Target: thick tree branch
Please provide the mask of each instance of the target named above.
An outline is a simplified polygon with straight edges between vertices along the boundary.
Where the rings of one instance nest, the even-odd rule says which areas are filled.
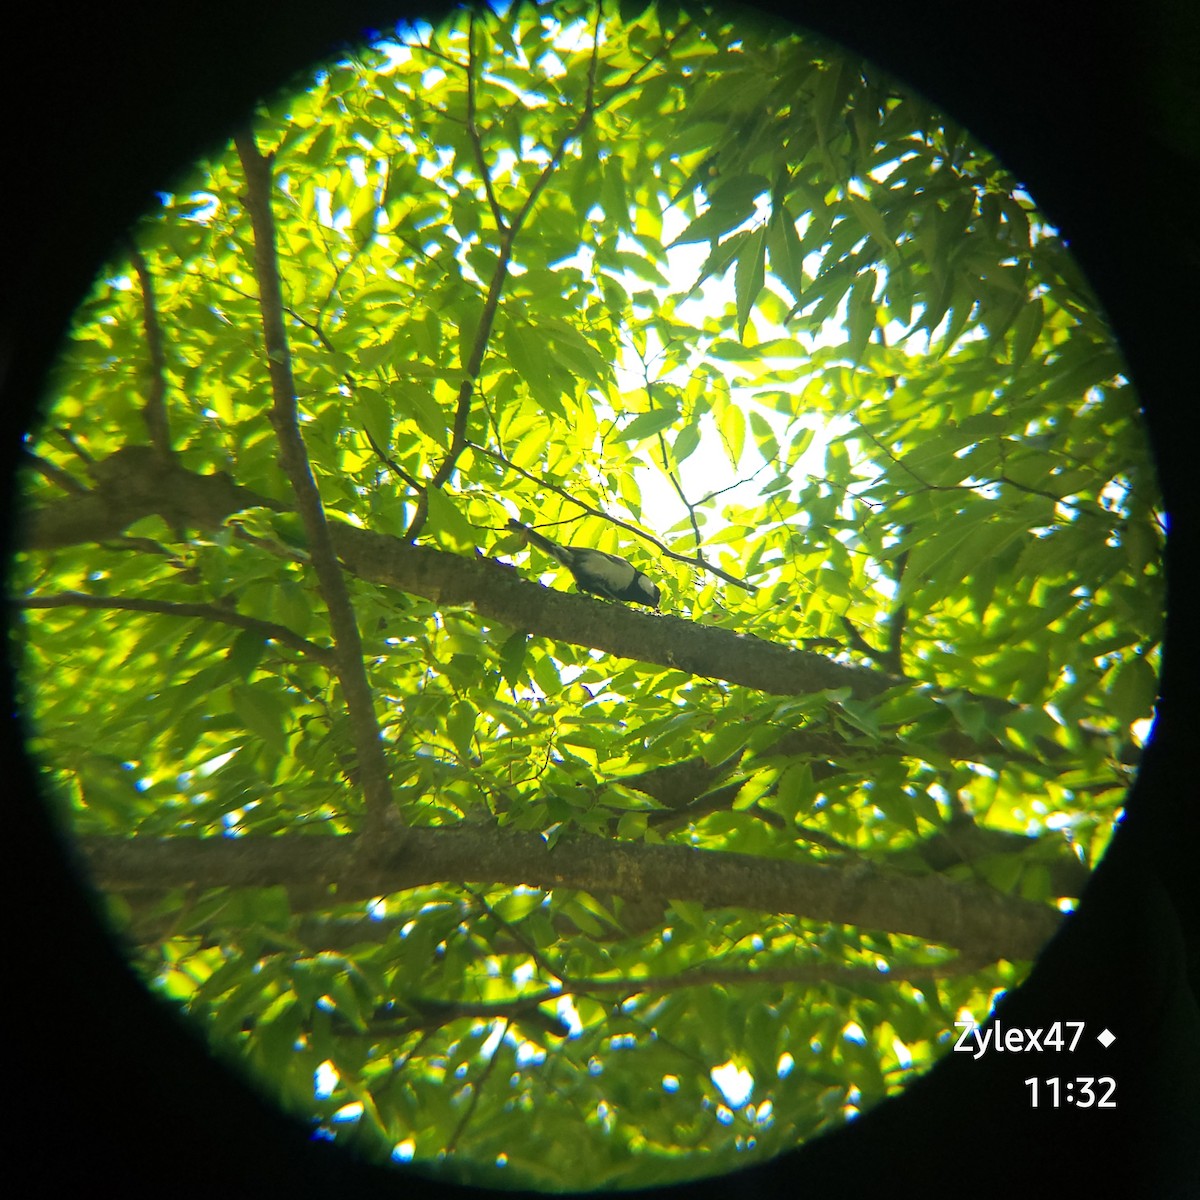
[[[395,537],[336,523],[326,526],[336,556],[358,577],[443,603],[471,605],[484,615],[522,629],[635,659],[741,683],[775,694],[793,695],[828,688],[848,687],[858,699],[878,695],[897,681],[870,670],[838,664],[818,654],[777,646],[756,637],[703,626],[678,618],[638,613],[627,607],[552,590],[521,578],[515,570],[489,559],[470,559],[429,548],[411,546]],[[217,528],[233,513],[255,507],[283,508],[277,502],[234,484],[225,474],[198,475],[172,464],[157,463],[149,447],[131,446],[94,465],[101,485],[84,496],[66,498],[29,513],[24,546],[38,551],[111,538],[136,521],[154,513],[178,519],[187,527]]]
[[[693,901],[711,909],[736,907],[910,935],[949,946],[978,961],[1032,959],[1059,925],[1062,915],[1052,908],[937,876],[913,877],[860,864],[844,868],[670,845],[616,842],[581,834],[561,838],[551,849],[542,835],[473,825],[450,828],[415,828],[383,835],[365,859],[358,834],[331,838],[300,835],[202,839],[82,838],[79,843],[100,887],[110,892],[181,887],[281,887],[319,890],[332,903],[358,902],[447,881],[572,889],[645,901]]]
[[[867,700],[908,681],[873,669],[838,663],[813,651],[797,649],[675,617],[638,612],[625,606],[553,590],[521,578],[513,569],[488,558],[471,559],[426,547],[415,547],[398,538],[336,522],[326,527],[337,557],[357,577],[446,604],[467,605],[504,624],[570,643],[779,695],[801,695],[827,689],[848,688],[855,699]],[[129,446],[89,466],[98,486],[87,494],[69,496],[26,514],[25,548],[39,550],[112,539],[137,520],[156,513],[183,528],[218,528],[233,513],[257,506],[286,512],[278,502],[235,484],[226,474],[198,475],[173,462],[161,463],[149,446]],[[936,734],[929,744],[947,756],[975,761],[998,755],[1007,761],[1051,761],[1063,751],[1048,741],[1038,747],[1038,759],[989,738],[976,738],[952,726]],[[953,702],[978,703],[999,722],[1020,711],[1020,707],[998,698],[971,695],[958,690]]]
[[[247,181],[245,200],[254,231],[255,270],[260,292],[260,308],[273,403],[269,416],[280,446],[282,464],[292,486],[322,596],[329,611],[337,664],[336,668],[349,713],[370,831],[380,831],[394,815],[390,780],[374,706],[374,697],[367,679],[359,629],[332,542],[324,510],[299,427],[296,393],[283,315],[283,302],[271,204],[271,163],[259,151],[251,131],[242,128],[234,139]]]
[[[335,539],[340,557],[357,577],[450,604],[470,604],[481,615],[552,638],[607,651],[626,658],[749,686],[772,694],[793,695],[846,687],[857,699],[868,699],[901,682],[864,668],[839,664],[812,652],[792,650],[756,637],[702,625],[683,618],[638,612],[627,606],[549,589],[522,579],[514,570],[490,559],[470,559],[423,547],[409,546],[399,540],[346,525],[336,527]]]
[[[187,470],[174,461],[162,462],[153,447],[129,444],[107,458],[88,464],[95,487],[22,514],[21,545],[30,550],[53,550],[79,544],[100,542],[120,536],[129,526],[148,516],[159,515],[174,528],[203,529],[218,528],[231,513],[258,506],[284,511],[286,507],[237,484],[224,471],[205,476]]]

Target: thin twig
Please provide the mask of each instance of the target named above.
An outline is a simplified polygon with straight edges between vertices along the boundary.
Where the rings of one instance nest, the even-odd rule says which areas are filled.
[[[486,160],[477,121],[476,74],[478,65],[475,50],[475,36],[476,14],[473,9],[469,17],[468,34],[467,91],[467,107],[466,126],[472,145],[478,170],[482,179],[490,208],[498,230],[503,234],[508,228],[505,214],[495,194],[492,179]]]
[[[473,442],[468,442],[468,446],[474,451],[489,457],[533,482],[543,489],[552,492],[573,504],[583,511],[623,530],[655,547],[662,556],[696,569],[707,571],[736,586],[752,592],[757,590],[755,586],[728,573],[710,563],[701,556],[687,556],[668,549],[660,540],[631,524],[614,517],[602,510],[579,499],[564,488],[551,482],[544,476],[535,475],[513,462],[501,453]]]
[[[233,610],[209,604],[97,595],[72,592],[14,597],[10,602],[21,608],[42,610],[69,608],[81,608],[94,610],[144,612],[182,618],[207,620],[260,633],[263,637],[297,649],[314,660],[332,666],[335,660],[332,649],[313,643],[283,625],[241,614]]]

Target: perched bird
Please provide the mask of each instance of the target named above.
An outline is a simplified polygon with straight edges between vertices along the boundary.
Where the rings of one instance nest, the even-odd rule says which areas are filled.
[[[660,590],[647,576],[621,557],[598,550],[559,545],[514,519],[510,519],[509,527],[521,532],[524,537],[571,571],[579,590],[611,599],[641,604],[657,609],[660,601]]]

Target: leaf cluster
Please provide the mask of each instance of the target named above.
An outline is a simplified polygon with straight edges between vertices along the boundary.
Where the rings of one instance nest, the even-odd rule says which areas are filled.
[[[17,570],[25,717],[51,796],[77,834],[146,846],[228,838],[252,860],[267,838],[317,866],[306,878],[101,878],[147,978],[320,1131],[380,1157],[446,1162],[460,1176],[553,1188],[649,1185],[725,1168],[802,1141],[895,1091],[941,1052],[956,1013],[1019,981],[1029,927],[1078,891],[1109,837],[1155,698],[1162,607],[1160,506],[1134,392],[1097,302],[1017,179],[950,121],[868,64],[818,40],[675,7],[554,2],[401,29],[259,108],[253,136],[271,171],[270,211],[298,431],[346,579],[349,609],[318,584],[313,541],[280,447],[278,362],[262,346],[269,292],[243,159],[232,151],[201,163],[141,223],[75,318],[23,476],[29,533]],[[614,847],[612,879],[515,888],[464,855],[418,886],[394,886],[405,830],[472,831],[539,835],[548,850],[592,836]],[[639,614],[598,599],[558,596],[570,574],[521,548],[507,526],[513,515],[556,540],[622,554],[661,583],[667,614]],[[831,920],[771,908],[779,871],[814,863],[869,899],[871,920]],[[919,936],[940,914],[900,904],[902,884],[945,875],[963,912],[996,914],[995,941]],[[699,881],[686,897],[660,895],[637,854],[664,845],[690,849]],[[727,856],[753,857],[762,873],[737,908],[704,890]],[[363,730],[373,722],[387,762],[388,811],[365,799]],[[371,700],[365,727],[334,616],[353,616]],[[745,1096],[722,1092],[719,1067],[730,1064],[753,1080]],[[347,864],[342,846],[369,828],[375,855]],[[779,670],[738,669],[754,636]],[[349,893],[352,879],[379,881],[370,904]]]

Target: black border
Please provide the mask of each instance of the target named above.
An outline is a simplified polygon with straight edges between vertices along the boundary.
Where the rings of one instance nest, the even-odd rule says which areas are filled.
[[[920,89],[1001,153],[1068,239],[1110,313],[1144,400],[1173,528],[1168,556],[1170,618],[1159,725],[1118,835],[1068,929],[1047,948],[1029,982],[1008,1000],[1002,1017],[1014,1026],[1077,1018],[1109,1025],[1120,1036],[1110,1052],[1077,1055],[1072,1073],[1118,1077],[1117,1112],[1030,1111],[1020,1080],[1033,1071],[1020,1056],[951,1057],[905,1095],[830,1138],[743,1174],[674,1189],[689,1196],[758,1197],[882,1184],[892,1196],[933,1189],[965,1196],[1200,1195],[1200,1012],[1187,978],[1196,974],[1196,884],[1184,863],[1199,794],[1190,753],[1198,710],[1196,634],[1189,598],[1196,543],[1197,384],[1187,356],[1194,347],[1195,281],[1200,263],[1194,220],[1200,36],[1192,0],[1096,0],[1086,6],[1015,0],[997,4],[844,2],[788,5],[777,10],[862,51]],[[254,98],[344,43],[416,10],[373,0],[211,0],[203,5],[23,6],[6,15],[6,273],[0,355],[5,480],[62,328],[113,241],[176,170],[218,143]],[[18,1054],[6,1074],[18,1164],[44,1195],[88,1181],[106,1188],[160,1187],[172,1195],[290,1196],[447,1194],[455,1189],[363,1166],[307,1136],[229,1078],[202,1046],[136,984],[105,936],[39,804],[10,722],[5,742],[9,1039]]]

